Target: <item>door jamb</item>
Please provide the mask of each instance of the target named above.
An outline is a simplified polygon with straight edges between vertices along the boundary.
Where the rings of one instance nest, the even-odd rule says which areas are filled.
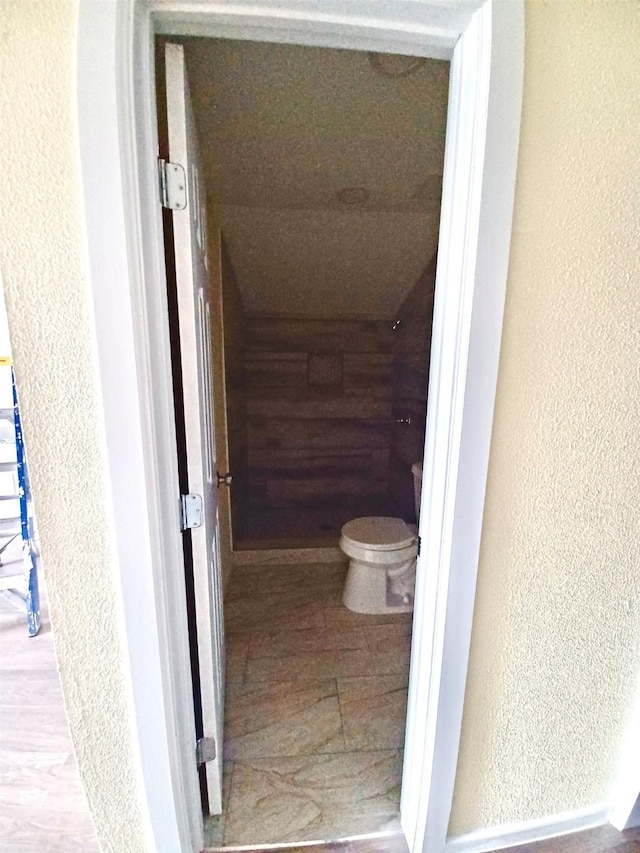
[[[153,31],[234,37],[407,53],[453,58],[434,319],[420,533],[424,546],[419,562],[401,812],[402,823],[411,851],[443,851],[453,795],[470,640],[509,251],[519,129],[523,67],[523,2],[436,0],[396,5],[380,0],[301,0],[212,2],[81,0],[78,39],[79,140],[87,226],[89,273],[102,392],[112,503],[115,513],[124,626],[131,679],[138,766],[155,850],[199,850],[202,844],[185,608],[178,512],[177,455],[174,426],[161,219],[157,199]],[[134,538],[139,557],[134,574],[127,554]],[[122,454],[124,423],[128,450]],[[118,347],[118,363],[114,362],[114,334]]]

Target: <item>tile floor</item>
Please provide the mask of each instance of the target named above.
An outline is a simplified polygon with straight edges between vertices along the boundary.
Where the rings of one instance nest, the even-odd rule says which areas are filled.
[[[340,603],[347,565],[343,563],[236,567],[225,601],[227,660],[223,816],[207,822],[205,842],[209,847],[328,840],[381,831],[397,831],[407,693],[411,626],[411,615],[366,616],[350,612]]]

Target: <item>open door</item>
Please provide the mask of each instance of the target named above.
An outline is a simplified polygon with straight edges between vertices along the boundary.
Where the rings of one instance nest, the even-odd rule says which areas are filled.
[[[166,168],[168,205],[172,210],[186,445],[189,496],[183,499],[185,521],[192,543],[198,654],[203,730],[200,759],[206,764],[209,814],[219,814],[221,809],[224,690],[224,648],[219,518],[218,513],[216,450],[213,401],[214,397],[211,342],[212,305],[216,305],[213,275],[220,275],[216,264],[210,269],[207,254],[206,194],[200,176],[199,151],[182,46],[175,44],[165,44],[167,114],[170,162]]]

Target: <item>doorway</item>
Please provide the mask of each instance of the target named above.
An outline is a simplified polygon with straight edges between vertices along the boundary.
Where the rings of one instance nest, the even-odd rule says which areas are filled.
[[[438,277],[449,284],[435,310],[432,376],[437,378],[429,408],[426,462],[428,509],[423,525],[425,584],[416,591],[422,606],[416,611],[407,736],[411,744],[402,787],[402,825],[411,849],[442,849],[453,789],[466,669],[498,355],[516,162],[522,74],[522,3],[496,4],[479,0],[463,10],[453,2],[392,10],[385,4],[367,0],[351,13],[327,8],[321,17],[284,0],[276,14],[266,3],[256,2],[249,9],[205,10],[165,3],[118,16],[114,7],[102,5],[99,17],[90,1],[81,3],[78,70],[80,130],[92,287],[107,436],[119,436],[124,416],[128,426],[126,466],[117,439],[110,444],[109,459],[118,549],[124,551],[136,545],[137,573],[121,572],[126,633],[145,792],[158,849],[200,849],[201,825],[192,791],[196,765],[188,732],[193,727],[182,586],[174,565],[180,558],[180,539],[175,520],[175,439],[171,427],[171,390],[166,371],[169,344],[162,304],[162,239],[159,224],[153,119],[153,62],[149,50],[152,31],[281,40],[452,57],[449,150],[446,160]],[[112,357],[114,315],[121,345],[117,372]],[[127,517],[148,518],[152,537],[137,523],[133,539]],[[155,594],[140,601],[140,584]],[[114,175],[123,175],[123,185],[114,186]],[[159,675],[152,684],[146,676],[149,670]],[[112,263],[104,265],[105,248]],[[449,612],[452,596],[458,605]]]
[[[221,276],[224,352],[225,411],[219,419],[225,424],[230,470],[233,550],[336,546],[343,523],[362,516],[402,516],[407,523],[416,523],[412,465],[422,462],[448,93],[448,61],[427,58],[225,39],[183,39],[209,201],[222,232]]]
[[[183,45],[206,188],[209,227],[222,230],[211,237],[210,276],[218,280],[224,344],[217,376],[225,383],[224,410],[215,412],[232,466],[231,513],[235,549],[259,552],[255,565],[244,559],[235,564],[226,597],[227,669],[222,817],[209,823],[204,838],[229,845],[314,841],[398,829],[412,614],[356,615],[341,604],[347,561],[337,548],[341,525],[361,516],[392,516],[416,523],[415,469],[422,465],[448,90],[448,61],[220,39],[183,39]],[[311,793],[304,780],[311,768],[321,768]],[[196,720],[202,717],[196,696]]]

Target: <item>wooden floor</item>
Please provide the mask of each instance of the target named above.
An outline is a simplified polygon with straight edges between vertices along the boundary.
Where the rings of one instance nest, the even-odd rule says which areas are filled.
[[[42,608],[43,626],[37,637],[28,638],[25,615],[0,594],[0,850],[10,853],[76,853],[97,853],[98,847],[73,754],[56,666],[52,634],[49,626],[46,602]]]
[[[508,849],[508,853],[607,853],[611,851],[618,853],[640,853],[640,829],[635,829],[619,832],[609,825],[598,828],[536,843],[516,846]]]

